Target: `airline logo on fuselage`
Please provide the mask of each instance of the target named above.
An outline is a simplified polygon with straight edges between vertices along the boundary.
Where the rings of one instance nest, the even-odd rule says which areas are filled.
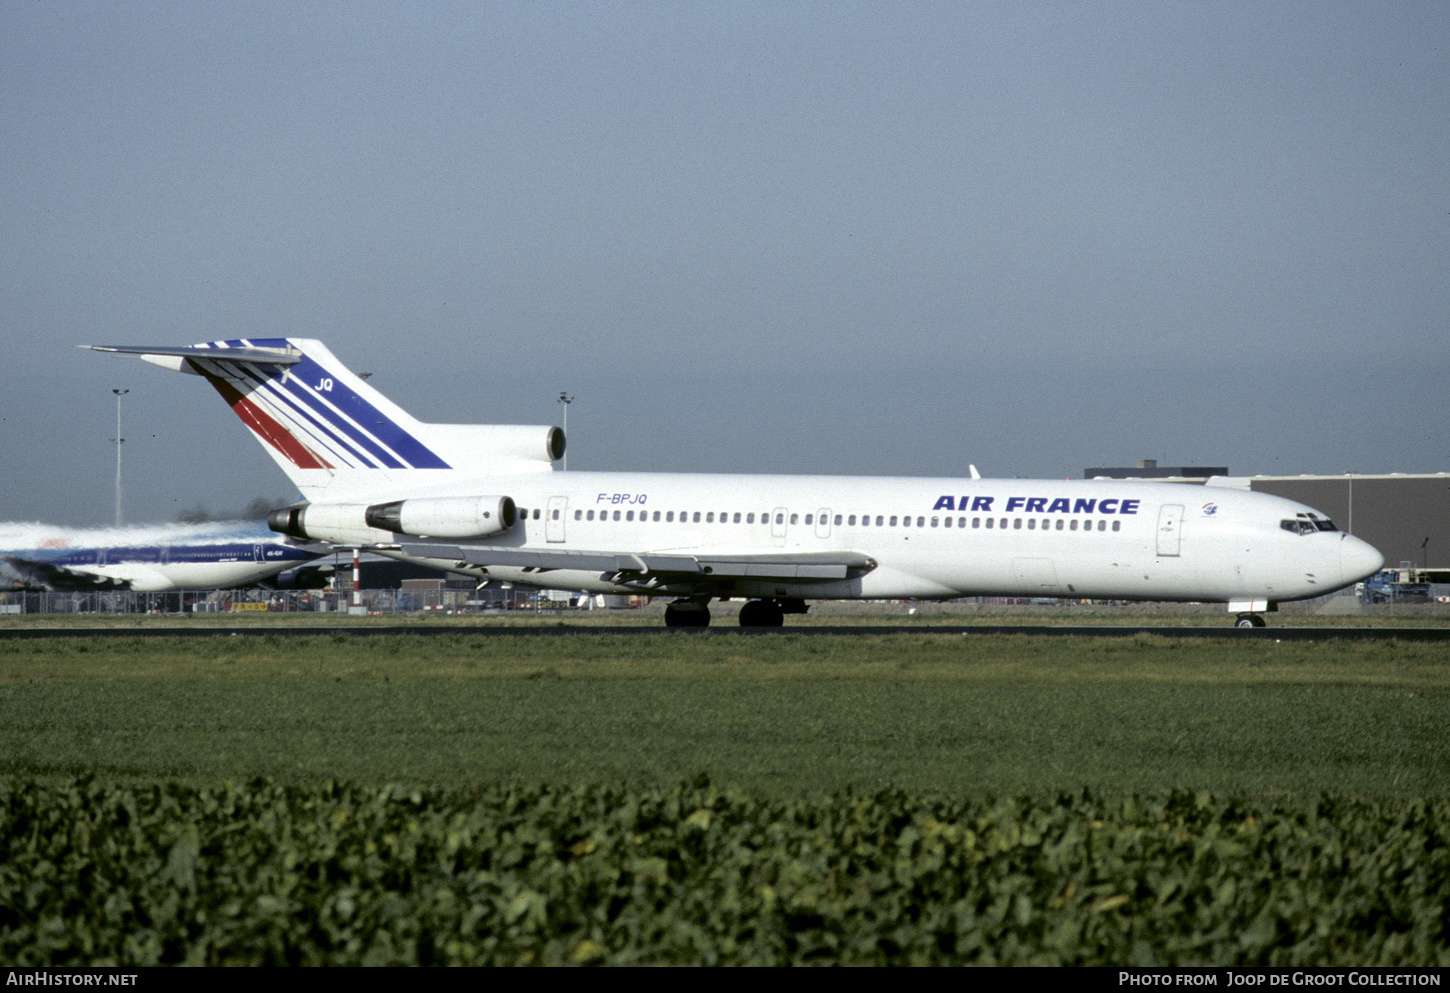
[[[1014,496],[1006,499],[1000,513],[1051,514],[1132,515],[1137,515],[1141,500],[1112,498],[1102,499],[1035,497]],[[999,498],[992,496],[960,496],[942,495],[931,509],[961,512],[997,512],[994,505]]]

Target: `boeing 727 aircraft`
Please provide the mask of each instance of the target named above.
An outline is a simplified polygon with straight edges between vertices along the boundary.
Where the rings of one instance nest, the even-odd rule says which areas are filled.
[[[62,591],[131,590],[141,592],[228,589],[269,581],[279,588],[308,588],[324,584],[323,569],[309,565],[319,558],[325,545],[306,550],[286,542],[250,523],[232,522],[223,524],[138,526],[119,529],[70,529],[32,523],[0,523],[0,585],[10,589]]]
[[[1322,596],[1377,572],[1383,556],[1310,507],[1274,496],[1246,491],[1149,482],[914,478],[582,472],[553,472],[566,440],[556,427],[427,424],[415,420],[342,365],[320,341],[271,338],[221,341],[184,347],[82,346],[127,355],[207,379],[299,488],[305,500],[271,514],[270,527],[293,538],[366,548],[400,559],[485,580],[556,589],[674,597],[666,612],[667,626],[707,627],[711,599],[744,598],[740,624],[778,627],[787,613],[804,613],[807,599],[951,598],[980,595],[1225,602],[1243,626],[1259,626],[1278,602]]]

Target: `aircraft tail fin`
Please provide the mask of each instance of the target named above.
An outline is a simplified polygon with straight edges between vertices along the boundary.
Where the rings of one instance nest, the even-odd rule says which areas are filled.
[[[280,338],[219,341],[191,346],[81,346],[99,351],[133,355],[169,369],[202,376],[216,389],[308,500],[336,500],[386,491],[403,483],[411,490],[428,484],[427,476],[437,474],[440,482],[458,471],[471,476],[547,472],[563,453],[565,440],[559,428],[543,426],[429,424],[418,421],[344,366],[319,340]]]

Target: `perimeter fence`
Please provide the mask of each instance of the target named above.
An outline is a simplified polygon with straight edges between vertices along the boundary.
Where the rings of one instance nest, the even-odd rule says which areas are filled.
[[[13,591],[0,593],[0,615],[166,615],[252,613],[325,613],[387,615],[424,612],[463,613],[506,610],[535,611],[600,608],[611,605],[584,598],[564,598],[524,589],[476,590],[321,590],[299,591],[252,589],[242,590],[145,592],[126,590],[45,592]]]

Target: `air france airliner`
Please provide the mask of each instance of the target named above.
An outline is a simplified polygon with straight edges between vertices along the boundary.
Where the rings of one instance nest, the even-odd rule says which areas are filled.
[[[293,538],[361,548],[479,580],[554,589],[669,597],[667,626],[705,627],[711,600],[742,599],[741,626],[775,627],[814,599],[945,599],[973,596],[1040,597],[1223,602],[1243,626],[1261,626],[1279,602],[1325,596],[1380,570],[1383,556],[1312,508],[1275,496],[1241,490],[1139,481],[1043,481],[970,478],[899,478],[552,471],[566,444],[558,427],[430,424],[417,421],[343,366],[321,342],[309,339],[267,338],[219,341],[191,346],[81,346],[138,357],[169,369],[201,376],[218,391],[305,497],[270,516],[272,529]]]

